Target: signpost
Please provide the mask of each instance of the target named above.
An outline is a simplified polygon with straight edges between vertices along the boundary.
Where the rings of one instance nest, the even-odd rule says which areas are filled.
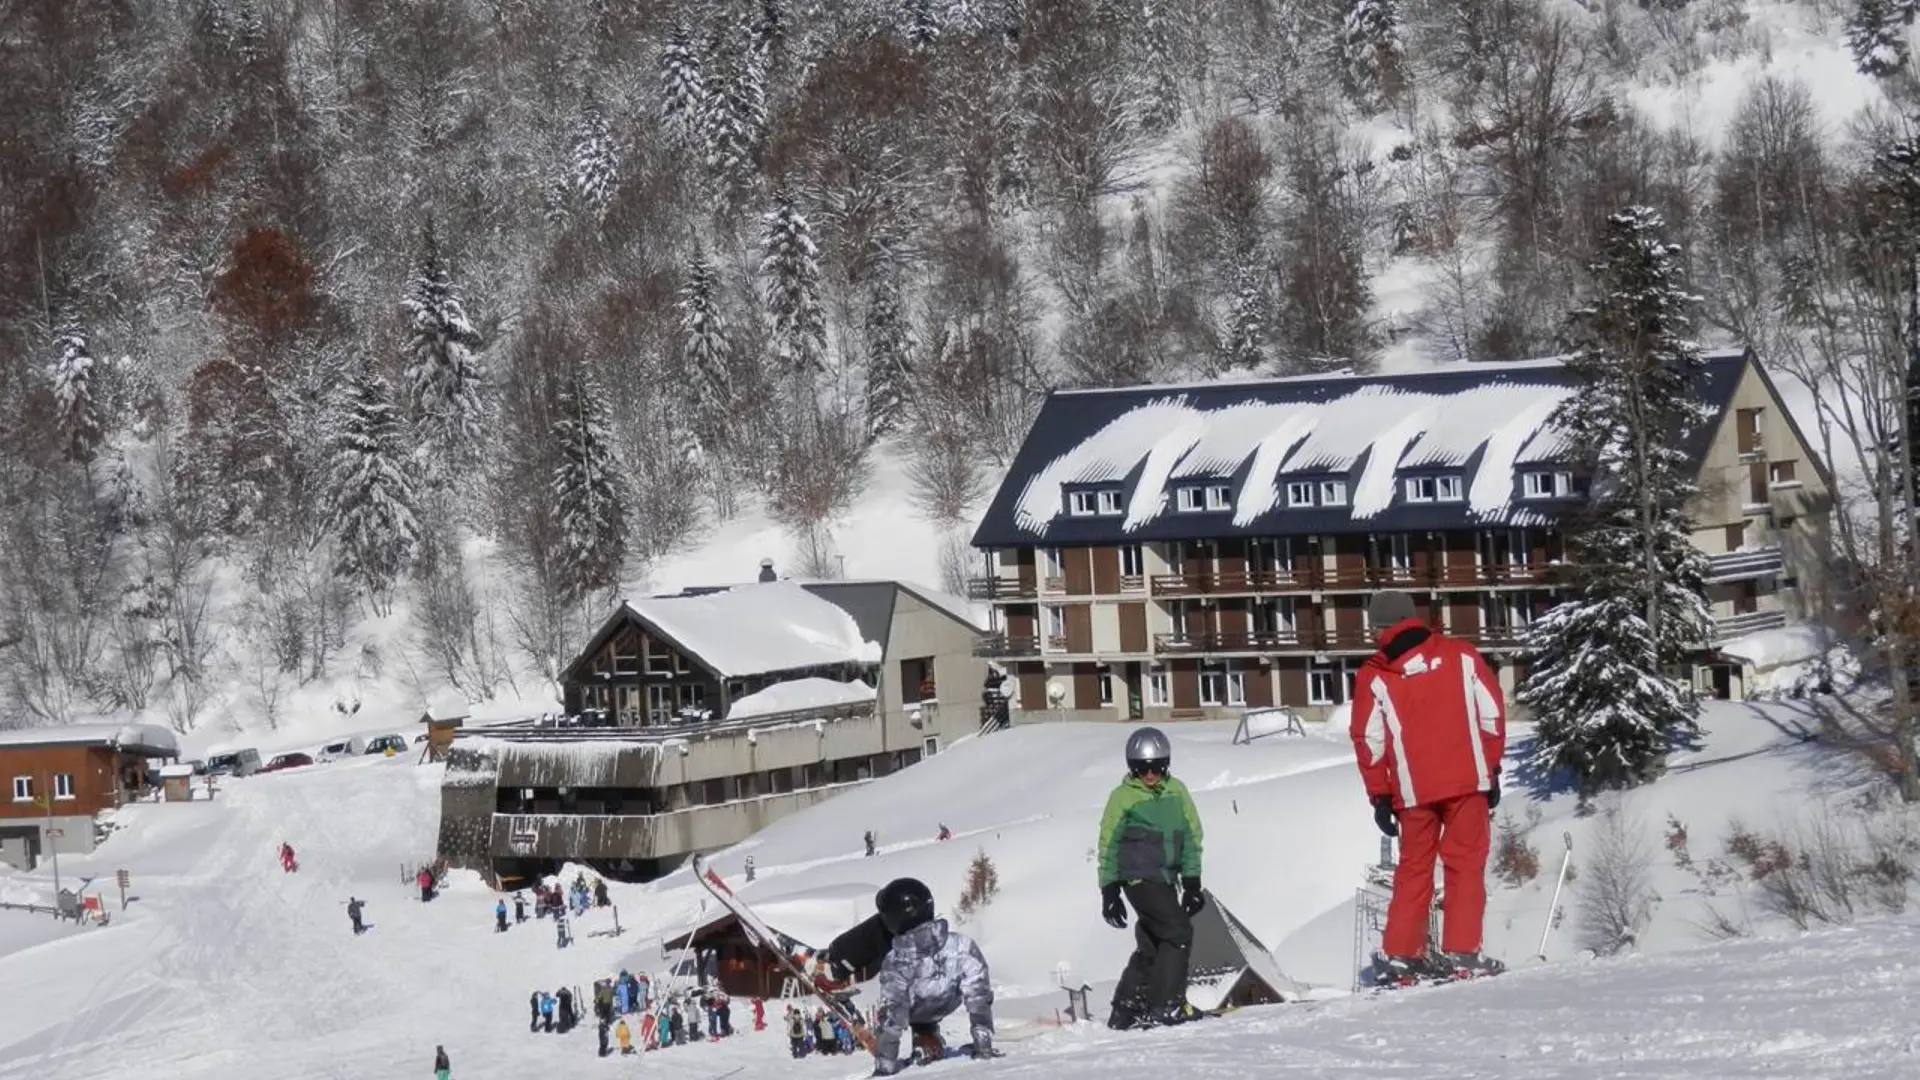
[[[129,872],[125,869],[118,869],[116,873],[116,881],[120,896],[120,906],[123,913],[126,908],[126,892],[129,886],[130,878]]]

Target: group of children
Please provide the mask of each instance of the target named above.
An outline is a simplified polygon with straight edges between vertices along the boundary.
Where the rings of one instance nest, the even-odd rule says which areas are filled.
[[[856,1044],[852,1033],[840,1018],[821,1007],[816,1007],[811,1016],[803,1009],[788,1005],[785,1010],[785,1027],[792,1057],[799,1059],[813,1053],[824,1054],[851,1054],[856,1050]]]

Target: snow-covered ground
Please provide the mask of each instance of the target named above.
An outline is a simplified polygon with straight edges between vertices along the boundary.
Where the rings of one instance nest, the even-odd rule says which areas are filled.
[[[817,943],[865,914],[876,886],[905,873],[925,878],[950,910],[970,858],[984,850],[998,867],[1002,892],[963,929],[980,937],[993,962],[1009,1056],[980,1074],[1091,1077],[1123,1064],[1177,1076],[1265,1073],[1335,1076],[1362,1069],[1418,1076],[1912,1076],[1913,1007],[1920,996],[1920,921],[1903,919],[1780,940],[1714,945],[1703,927],[1709,902],[1768,931],[1751,898],[1714,895],[1659,848],[1658,831],[1669,813],[1689,826],[1695,859],[1704,862],[1734,817],[1760,828],[1848,783],[1849,772],[1815,741],[1800,705],[1711,705],[1706,746],[1627,804],[1659,856],[1651,872],[1660,901],[1636,957],[1581,959],[1579,879],[1544,963],[1534,961],[1561,832],[1574,834],[1577,861],[1600,817],[1577,818],[1565,797],[1543,802],[1532,836],[1550,867],[1533,884],[1493,890],[1488,948],[1516,965],[1503,981],[1368,998],[1343,998],[1353,964],[1352,894],[1379,848],[1342,733],[1328,729],[1233,747],[1226,724],[1174,727],[1175,767],[1194,790],[1206,823],[1206,882],[1275,951],[1288,975],[1317,986],[1311,1003],[1249,1010],[1179,1031],[1128,1035],[1035,1023],[1064,1005],[1060,976],[1106,989],[1131,943],[1099,921],[1090,848],[1100,805],[1118,773],[1124,725],[1040,725],[968,741],[900,774],[783,821],[714,861],[776,926]],[[531,989],[581,986],[621,968],[664,972],[660,941],[699,919],[704,895],[684,872],[647,886],[612,886],[623,934],[606,911],[580,919],[575,946],[559,951],[544,920],[494,934],[491,893],[472,875],[458,875],[438,901],[419,904],[402,872],[433,853],[440,770],[405,757],[366,759],[230,782],[213,803],[133,805],[95,856],[61,860],[62,877],[105,884],[112,925],[75,932],[40,916],[0,910],[0,1079],[424,1076],[434,1045],[447,1045],[458,1077],[521,1077],[541,1068],[629,1070],[633,1064],[597,1061],[590,1027],[567,1036],[528,1033],[520,1026]],[[865,1065],[837,1058],[791,1061],[772,1031],[650,1055],[639,1067],[662,1076],[845,1076]],[[0,878],[5,900],[50,893],[50,873]],[[343,908],[349,895],[366,899],[370,932],[355,939]],[[109,881],[117,867],[132,872],[132,903],[121,914]],[[283,838],[299,849],[301,872],[282,874],[273,855]],[[1527,793],[1514,791],[1501,813],[1527,815]],[[878,830],[880,854],[862,858],[861,833]],[[742,885],[738,868],[753,854],[758,880]]]

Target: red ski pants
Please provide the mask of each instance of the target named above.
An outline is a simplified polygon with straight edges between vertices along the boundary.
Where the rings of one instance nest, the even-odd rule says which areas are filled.
[[[1485,871],[1490,845],[1490,813],[1484,793],[1474,793],[1434,803],[1408,808],[1399,812],[1400,850],[1381,948],[1387,956],[1411,959],[1425,956],[1429,913],[1433,902],[1435,858],[1442,862],[1444,878],[1442,950],[1449,953],[1475,953],[1481,948],[1486,900]]]

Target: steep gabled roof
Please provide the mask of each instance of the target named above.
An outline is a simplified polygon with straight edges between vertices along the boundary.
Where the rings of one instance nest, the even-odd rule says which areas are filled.
[[[863,635],[861,627],[847,611],[792,582],[774,581],[700,592],[628,599],[602,626],[562,677],[569,681],[583,678],[595,656],[621,627],[636,622],[721,679],[882,661],[881,646]]]
[[[1053,392],[1048,396],[972,540],[979,547],[1391,531],[1406,531],[1548,523],[1566,504],[1518,502],[1519,469],[1571,462],[1571,449],[1546,420],[1574,390],[1573,379],[1558,359],[1511,363],[1463,363],[1416,373],[1367,377],[1319,376],[1251,382]],[[1745,349],[1708,352],[1698,392],[1713,416],[1690,435],[1686,451],[1698,459],[1751,357]],[[1465,497],[1459,502],[1407,503],[1399,479],[1424,472],[1460,474]],[[1121,488],[1125,512],[1115,516],[1067,515],[1064,492],[1077,485]],[[1345,480],[1347,506],[1289,507],[1283,497],[1288,480]],[[1230,487],[1231,511],[1176,513],[1174,489],[1205,480]]]

